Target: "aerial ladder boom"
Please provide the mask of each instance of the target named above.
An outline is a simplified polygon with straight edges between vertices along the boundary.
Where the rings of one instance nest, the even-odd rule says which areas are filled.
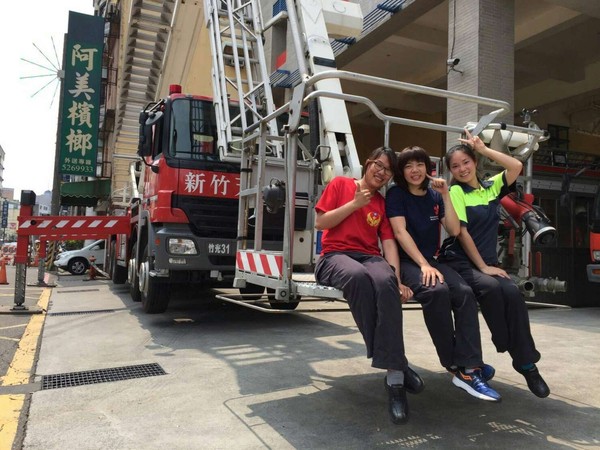
[[[384,123],[384,134],[380,144],[389,145],[391,124],[397,124],[459,134],[465,131],[463,127],[414,120],[385,114],[368,98],[344,93],[341,87],[341,80],[483,105],[492,110],[471,128],[478,134],[489,127],[528,135],[522,154],[529,155],[544,135],[543,130],[493,123],[496,118],[510,111],[510,105],[503,101],[423,86],[361,74],[336,70],[330,39],[341,35],[358,36],[362,30],[362,15],[358,4],[336,0],[286,0],[283,9],[274,9],[272,18],[265,23],[257,0],[204,0],[213,57],[213,86],[219,131],[219,145],[225,158],[239,158],[241,170],[237,260],[234,287],[245,288],[248,284],[266,287],[274,313],[293,309],[301,298],[312,297],[342,300],[342,291],[315,284],[312,272],[317,255],[318,234],[314,228],[314,206],[322,189],[335,176],[361,177],[361,168],[345,103],[363,104]],[[284,210],[281,248],[267,250],[262,247],[263,224],[278,210]],[[240,102],[239,116],[231,117],[228,104],[233,97]],[[224,295],[219,298],[254,308],[259,306]],[[304,112],[309,109],[309,127],[302,123]],[[274,91],[278,94],[279,107],[274,100]],[[311,142],[307,145],[304,139],[308,133]]]

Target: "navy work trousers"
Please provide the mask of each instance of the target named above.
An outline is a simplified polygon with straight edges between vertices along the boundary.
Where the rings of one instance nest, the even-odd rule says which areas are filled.
[[[514,367],[519,368],[524,365],[539,362],[540,354],[536,349],[531,333],[528,312],[524,299],[518,287],[512,280],[503,277],[486,275],[480,271],[469,261],[458,259],[444,261],[457,272],[472,287],[480,306],[482,314],[492,334],[492,340],[498,352],[504,352],[508,351],[512,358]]]
[[[397,278],[392,268],[383,257],[358,253],[333,252],[320,257],[315,270],[316,281],[320,284],[340,289],[348,303],[354,319],[364,339],[367,349],[367,357],[372,359],[372,366],[380,369],[407,370],[408,366],[404,348],[402,306]]]
[[[422,275],[420,267],[412,261],[402,259],[401,266],[401,275],[402,283],[411,288],[414,294],[414,299],[422,305],[424,320],[437,352],[441,364],[445,367],[457,366],[470,368],[483,366],[477,303],[474,292],[465,281],[451,268],[434,260],[430,261],[431,265],[441,272],[444,277],[444,284],[436,280],[435,286],[423,286],[422,281]]]

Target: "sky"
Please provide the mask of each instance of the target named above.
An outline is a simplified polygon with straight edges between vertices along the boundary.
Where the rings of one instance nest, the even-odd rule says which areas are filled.
[[[63,40],[68,28],[68,12],[73,11],[93,15],[93,0],[19,0],[3,3],[0,7],[0,101],[0,143],[5,153],[4,169],[2,187],[15,189],[15,199],[20,199],[20,190],[32,190],[38,195],[52,189],[56,143],[57,121],[59,99],[58,80],[52,77],[20,78],[53,73],[51,71],[26,62],[22,58],[53,70],[50,62],[56,66],[62,61]],[[53,79],[55,80],[35,95],[43,86]]]

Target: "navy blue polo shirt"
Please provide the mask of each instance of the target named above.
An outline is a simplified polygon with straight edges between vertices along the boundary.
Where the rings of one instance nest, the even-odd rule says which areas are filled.
[[[504,170],[485,181],[480,181],[481,187],[477,189],[462,183],[455,183],[450,190],[450,194],[453,205],[462,226],[466,227],[474,242],[484,262],[488,265],[498,265],[497,249],[499,218],[498,208],[500,203],[500,199],[509,193]],[[458,239],[450,236],[443,242],[442,251],[445,258],[457,258],[468,259]]]
[[[406,222],[406,228],[423,256],[428,260],[437,255],[440,242],[440,221],[445,215],[443,200],[441,195],[429,187],[424,196],[414,195],[399,186],[392,186],[386,194],[386,211],[388,218],[400,216],[404,217]],[[411,259],[407,253],[399,246],[400,255],[401,259]]]

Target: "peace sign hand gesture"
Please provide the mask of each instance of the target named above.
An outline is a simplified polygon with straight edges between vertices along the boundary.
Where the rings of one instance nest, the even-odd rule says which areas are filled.
[[[478,136],[474,136],[465,128],[465,133],[467,137],[466,139],[460,138],[458,139],[460,143],[466,144],[472,147],[476,152],[481,153],[485,150],[486,147],[483,141]]]
[[[427,178],[430,180],[429,184],[432,189],[438,192],[443,195],[443,194],[447,193],[449,189],[446,180],[442,178],[436,178],[426,174]]]

